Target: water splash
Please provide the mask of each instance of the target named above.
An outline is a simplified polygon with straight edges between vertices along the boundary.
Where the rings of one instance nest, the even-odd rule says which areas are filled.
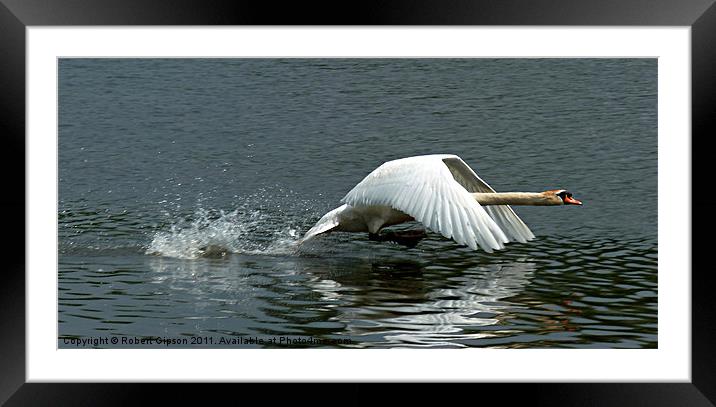
[[[297,246],[299,235],[297,229],[289,226],[276,227],[277,221],[261,211],[242,212],[237,210],[227,213],[223,211],[215,212],[200,208],[191,216],[172,224],[169,231],[159,231],[155,233],[146,251],[147,254],[186,259],[194,259],[204,257],[223,257],[232,253],[283,255],[292,254]]]
[[[267,248],[262,253],[277,255],[286,255],[295,253],[299,244],[301,236],[298,230],[292,227],[286,227],[274,234],[274,238]]]

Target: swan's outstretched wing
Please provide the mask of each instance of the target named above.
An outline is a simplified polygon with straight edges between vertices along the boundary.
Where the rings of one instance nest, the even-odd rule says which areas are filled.
[[[449,169],[441,159],[447,156],[434,155],[407,158],[387,162],[376,169],[360,182],[341,201],[352,206],[387,205],[404,212],[434,231],[461,244],[467,245],[474,250],[478,246],[488,252],[503,248],[508,239],[501,229],[469,192],[454,179]]]
[[[486,211],[503,231],[511,241],[525,242],[534,238],[535,236],[527,226],[517,215],[509,205],[490,205],[485,207]],[[469,192],[493,193],[497,192],[485,182],[458,156],[447,156],[442,160],[449,169],[456,181],[464,187]]]
[[[325,233],[333,229],[339,225],[339,214],[344,211],[348,206],[344,204],[344,205],[332,210],[324,215],[312,228],[308,230],[304,236],[300,241],[300,244],[311,238],[322,233]]]

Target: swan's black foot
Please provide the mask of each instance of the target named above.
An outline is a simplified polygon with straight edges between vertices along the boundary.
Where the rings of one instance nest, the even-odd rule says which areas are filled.
[[[415,247],[421,240],[428,236],[424,230],[408,230],[406,231],[401,231],[397,232],[393,231],[389,231],[379,234],[369,233],[369,239],[375,241],[390,241],[411,248]]]

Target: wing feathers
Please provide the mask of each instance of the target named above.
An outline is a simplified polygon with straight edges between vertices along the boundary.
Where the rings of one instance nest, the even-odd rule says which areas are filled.
[[[524,222],[520,219],[511,207],[507,205],[500,205],[498,206],[489,206],[485,207],[486,211],[504,233],[510,241],[525,242],[534,238],[534,235]],[[487,193],[496,191],[478,176],[463,160],[456,156],[443,156],[443,161],[452,174],[455,180],[469,192],[483,192]]]
[[[411,216],[428,228],[473,249],[479,247],[488,252],[503,248],[508,239],[496,220],[505,221],[499,216],[495,219],[484,209],[454,177],[450,169],[443,160],[446,156],[421,156],[391,161],[382,165],[367,176],[344,197],[342,202],[352,206],[371,205],[388,205]]]

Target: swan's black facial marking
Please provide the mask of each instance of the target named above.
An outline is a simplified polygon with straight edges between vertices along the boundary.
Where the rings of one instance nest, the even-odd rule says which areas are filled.
[[[556,194],[564,201],[566,196],[570,198],[574,195],[570,192],[565,190],[563,190]]]
[[[582,205],[582,202],[573,198],[573,194],[570,192],[565,190],[561,190],[560,192],[556,194],[556,195],[560,197],[565,205]]]

